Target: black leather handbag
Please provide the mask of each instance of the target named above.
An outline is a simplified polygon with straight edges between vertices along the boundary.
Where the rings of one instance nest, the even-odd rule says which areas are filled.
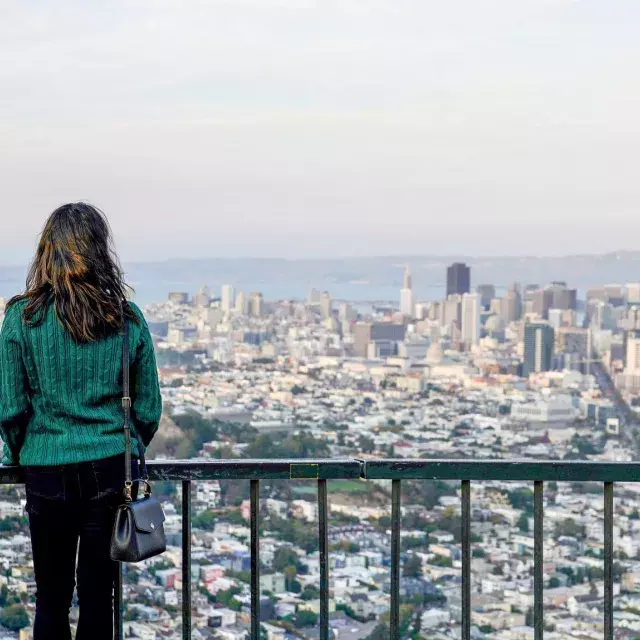
[[[165,517],[161,504],[152,496],[144,453],[140,447],[140,458],[141,479],[136,481],[144,486],[142,499],[133,500],[133,483],[131,469],[132,456],[131,443],[131,411],[129,357],[129,330],[125,319],[122,360],[123,364],[123,382],[124,392],[122,402],[124,414],[125,463],[124,503],[117,508],[110,550],[111,559],[120,562],[138,562],[163,553],[166,549],[166,540],[164,530]]]

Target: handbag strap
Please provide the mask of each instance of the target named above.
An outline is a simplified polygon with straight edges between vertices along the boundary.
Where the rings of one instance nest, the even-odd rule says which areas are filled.
[[[122,356],[123,378],[123,392],[122,403],[124,414],[125,465],[125,496],[129,501],[131,498],[132,476],[132,457],[131,434],[131,411],[130,380],[129,329],[127,319],[125,317],[124,322],[123,347]],[[144,454],[144,446],[139,437],[137,437],[138,443],[139,457],[143,480],[148,481],[148,472]]]

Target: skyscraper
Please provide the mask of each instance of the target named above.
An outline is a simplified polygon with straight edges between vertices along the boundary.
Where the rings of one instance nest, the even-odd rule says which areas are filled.
[[[447,268],[447,297],[453,294],[463,295],[470,292],[470,269],[465,263],[455,263]]]
[[[478,343],[480,336],[480,315],[481,299],[479,294],[464,294],[462,297],[461,322],[461,340],[467,348]]]
[[[554,352],[554,330],[552,326],[546,323],[526,323],[524,330],[524,348],[523,377],[527,377],[534,372],[550,371]]]
[[[402,314],[413,319],[414,313],[414,306],[411,275],[408,267],[405,267],[403,281],[403,287],[400,294],[400,310]]]
[[[233,285],[223,285],[221,291],[221,306],[222,310],[225,314],[229,314],[234,307],[235,303],[235,291]]]
[[[484,309],[488,309],[492,301],[495,297],[496,293],[495,286],[490,284],[477,285],[476,292],[481,296],[481,304]]]
[[[332,317],[332,310],[333,312],[332,303],[332,299],[329,293],[325,291],[321,294],[319,303],[321,314],[323,319],[326,319]]]
[[[262,293],[255,292],[251,294],[251,315],[255,317],[262,317],[263,313],[263,297]]]
[[[236,297],[235,304],[235,308],[238,313],[245,316],[248,312],[248,305],[246,296],[243,291],[239,291]]]
[[[640,373],[640,331],[633,330],[626,333],[626,341],[627,345],[626,350],[626,364],[625,371],[628,373],[632,373],[636,374]]]
[[[550,292],[551,297],[550,308],[563,310],[570,309],[575,310],[577,305],[577,290],[568,288],[565,282],[553,282],[545,287],[545,291]]]
[[[502,318],[505,325],[520,319],[522,315],[522,299],[518,287],[514,284],[510,288],[506,295],[502,298],[501,310]]]
[[[402,324],[384,322],[368,323],[360,322],[355,325],[354,337],[355,354],[359,357],[367,358],[369,354],[369,344],[378,342],[383,343],[387,346],[391,343],[396,344],[404,340],[406,333],[406,327]]]

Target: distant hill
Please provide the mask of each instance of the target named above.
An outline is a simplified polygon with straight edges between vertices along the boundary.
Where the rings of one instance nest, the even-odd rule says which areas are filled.
[[[136,289],[138,300],[143,303],[164,299],[170,290],[194,292],[203,284],[210,286],[214,294],[218,294],[222,284],[231,284],[244,291],[262,291],[266,299],[305,298],[310,286],[329,291],[335,299],[366,300],[395,300],[399,294],[404,266],[408,264],[413,274],[414,288],[419,299],[440,298],[444,292],[446,266],[455,261],[464,261],[472,267],[472,284],[492,283],[504,288],[511,282],[544,284],[554,280],[562,280],[582,291],[592,285],[640,281],[640,251],[625,251],[595,255],[586,254],[557,257],[528,257],[414,256],[397,256],[333,259],[300,259],[296,260],[243,258],[177,259],[155,262],[125,264],[126,275]],[[22,267],[0,267],[0,295],[10,296],[22,288],[26,269]]]

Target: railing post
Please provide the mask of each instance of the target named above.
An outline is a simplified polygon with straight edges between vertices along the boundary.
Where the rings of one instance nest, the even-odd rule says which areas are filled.
[[[613,640],[613,534],[613,490],[614,486],[612,482],[605,482],[604,485],[604,640]]]
[[[462,640],[470,640],[471,622],[471,550],[470,546],[471,498],[470,480],[463,480],[461,484],[461,524],[462,528],[461,535],[462,559],[462,596],[461,600],[462,608]]]
[[[392,483],[391,552],[391,576],[390,593],[391,597],[390,612],[390,636],[391,640],[399,640],[399,631],[400,599],[399,589],[400,583],[400,531],[401,509],[401,481],[393,478]]]
[[[182,636],[183,640],[190,640],[192,624],[191,615],[191,595],[192,591],[191,568],[191,493],[192,485],[190,480],[183,480],[182,483]]]
[[[534,636],[535,640],[542,640],[544,631],[543,587],[543,563],[544,559],[543,538],[543,481],[535,481],[534,484]]]
[[[319,530],[319,552],[320,574],[320,640],[329,640],[329,571],[328,548],[328,516],[327,479],[320,479],[318,482],[318,508]]]
[[[251,640],[259,640],[260,634],[260,571],[259,548],[259,480],[250,480],[250,509],[251,521],[250,525],[251,539]]]

